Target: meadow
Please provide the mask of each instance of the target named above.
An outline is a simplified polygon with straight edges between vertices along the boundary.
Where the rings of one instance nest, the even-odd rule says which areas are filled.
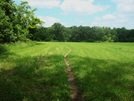
[[[76,83],[78,90],[82,97],[84,101],[134,101],[134,43],[88,43],[80,42],[82,43],[62,42],[35,42],[23,43],[19,42],[17,43],[0,45],[0,101],[71,101],[70,96],[70,90],[68,84],[66,72],[66,66],[64,62],[64,56],[70,49],[70,52],[67,57],[68,60],[74,74]]]

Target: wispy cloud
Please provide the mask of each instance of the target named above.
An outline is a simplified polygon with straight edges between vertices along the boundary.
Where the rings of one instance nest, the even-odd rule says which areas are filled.
[[[107,14],[100,16],[95,17],[94,22],[93,21],[92,26],[102,26],[117,27],[124,27],[133,28],[134,22],[133,17],[134,19],[134,0],[111,0],[114,4],[115,2],[116,8],[116,10],[112,13]],[[100,19],[102,20],[99,20]]]
[[[104,20],[108,20],[117,19],[115,18],[117,17],[112,14],[107,14],[102,17]]]
[[[101,17],[95,17],[94,22],[93,21],[92,26],[107,26],[112,28],[115,27],[123,27],[127,25],[125,24],[129,25],[130,24],[130,20],[129,22],[128,20],[124,15],[120,15],[116,13],[112,14],[108,14],[104,15]],[[97,20],[100,19],[102,20]]]
[[[60,0],[25,0],[29,2],[30,6],[32,6],[42,8],[49,8],[56,7],[60,6]]]
[[[62,9],[64,13],[80,13],[81,15],[81,13],[85,14],[83,13],[88,14],[92,14],[97,12],[102,11],[108,8],[110,6],[95,5],[93,4],[94,0],[64,0],[62,3],[61,0],[35,0],[37,1],[33,0],[25,0],[28,1],[30,6],[41,8],[49,8],[58,7]]]
[[[118,27],[122,27],[133,28],[134,22],[133,17],[134,19],[134,0],[107,0],[107,3],[104,2],[106,1],[93,0],[21,0],[23,1],[28,1],[30,6],[33,7],[38,8],[42,8],[37,10],[38,13],[35,15],[40,16],[41,20],[42,20],[45,22],[44,26],[51,26],[53,23],[62,21],[64,25],[68,26],[75,25],[84,25],[101,26]],[[43,11],[44,9],[46,13],[42,13]],[[66,18],[70,19],[69,22]],[[59,9],[55,9],[56,6]],[[22,1],[20,0],[14,0],[17,1]],[[93,19],[95,20],[90,20]]]
[[[43,21],[45,22],[44,26],[49,27],[53,25],[55,23],[60,21],[60,19],[48,16],[38,16],[38,18],[39,18]]]
[[[116,3],[117,7],[116,5],[117,11],[127,13],[132,13],[133,12],[134,14],[134,0],[112,0],[112,2]]]
[[[92,14],[97,12],[102,11],[108,8],[109,6],[94,5],[94,3],[93,5],[94,0],[64,0],[61,5],[61,10],[62,8],[63,12],[68,13],[75,13],[82,14],[80,13],[87,14]]]

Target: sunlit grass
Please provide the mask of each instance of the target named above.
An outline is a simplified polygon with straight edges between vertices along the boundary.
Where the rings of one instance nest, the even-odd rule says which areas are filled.
[[[70,93],[67,80],[66,72],[66,68],[63,57],[64,57],[64,54],[71,50],[67,57],[76,79],[75,79],[80,93],[83,97],[84,101],[132,101],[134,98],[134,61],[134,43],[70,43],[64,42],[66,43],[52,42],[35,42],[23,43],[19,42],[19,43],[0,45],[0,101],[16,101],[23,101],[21,100],[28,101],[70,101],[69,94]]]
[[[134,87],[134,60],[134,44],[130,44],[124,43],[125,44],[117,43],[91,43],[93,44],[87,43],[73,43],[75,44],[70,44],[72,51],[69,56],[68,58],[71,66],[74,72],[79,90],[83,97],[85,101],[132,101],[134,98],[134,91],[133,93]]]

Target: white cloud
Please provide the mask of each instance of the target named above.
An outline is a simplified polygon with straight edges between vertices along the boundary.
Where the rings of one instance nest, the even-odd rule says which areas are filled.
[[[94,19],[98,21],[102,19],[99,17],[94,17],[96,18]]]
[[[114,23],[115,23],[119,26],[129,27],[130,28],[134,28],[133,26],[134,24],[134,19],[133,21],[134,15],[134,0],[110,0],[116,4],[116,9],[117,11],[115,13],[117,18]]]
[[[131,29],[133,29],[134,22],[133,17],[134,19],[134,0],[110,0],[116,4],[116,8],[115,12],[114,12],[110,14],[111,13],[101,16],[102,17],[97,17],[95,18],[93,24],[92,22],[92,26],[108,26],[112,28],[115,27],[121,27],[119,28],[124,27]],[[102,20],[99,20],[100,19]]]
[[[134,0],[112,0],[113,2],[117,4],[117,11],[126,13],[129,12],[127,13],[132,12],[134,13]]]
[[[117,23],[124,23],[128,21],[124,19],[119,19],[121,20],[116,20]]]
[[[109,20],[116,19],[116,18],[117,17],[112,14],[106,14],[108,15],[104,15],[102,18],[105,20]]]
[[[56,18],[48,16],[38,16],[38,18],[39,18],[46,23],[43,25],[46,27],[50,27],[51,26],[55,23],[61,21],[57,18]]]
[[[26,0],[28,1],[30,6],[38,7],[43,8],[47,8],[58,7],[60,4],[60,0]]]
[[[116,13],[112,13],[114,14],[107,14],[99,18],[100,17],[95,17],[94,22],[93,21],[92,26],[105,26],[113,28],[114,27],[124,27],[129,25],[130,24],[130,20],[129,22],[128,20],[124,15],[120,15]],[[100,19],[102,20],[97,20]]]
[[[104,9],[108,8],[108,6],[94,5],[93,4],[94,0],[64,0],[61,5],[61,9],[66,13],[80,13],[87,14],[91,14],[101,11],[106,10]]]

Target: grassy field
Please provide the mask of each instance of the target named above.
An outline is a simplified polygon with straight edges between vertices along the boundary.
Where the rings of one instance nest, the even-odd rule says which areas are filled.
[[[35,43],[31,42],[32,43],[20,43],[0,45],[0,101],[70,101],[69,93],[70,95],[66,73],[66,67],[64,61],[64,57],[63,59],[64,54],[71,50],[67,57],[74,74],[77,86],[79,91],[82,96],[84,101],[134,101],[134,43],[73,43],[43,42],[39,42]]]

